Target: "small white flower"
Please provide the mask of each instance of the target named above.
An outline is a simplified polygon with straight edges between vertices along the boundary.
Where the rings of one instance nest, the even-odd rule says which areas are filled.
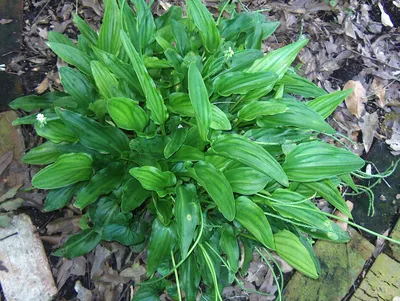
[[[43,115],[45,114],[40,113],[38,115],[37,113],[36,120],[38,121],[39,125],[39,127],[43,127],[46,123],[47,125],[47,118]]]
[[[227,51],[226,49],[224,52],[225,59],[227,59],[231,58],[234,54],[234,52],[230,46]]]

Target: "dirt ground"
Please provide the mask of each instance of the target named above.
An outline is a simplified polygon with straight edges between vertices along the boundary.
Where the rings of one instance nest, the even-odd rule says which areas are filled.
[[[307,36],[311,41],[300,53],[296,62],[297,71],[329,92],[345,88],[354,88],[354,93],[335,112],[329,121],[344,137],[342,141],[357,154],[365,156],[375,142],[382,144],[395,156],[400,154],[400,11],[400,2],[388,0],[380,1],[331,0],[319,1],[296,0],[286,1],[230,1],[239,10],[262,10],[268,20],[281,22],[280,28],[263,45],[265,52],[284,46],[298,39],[300,35]],[[134,254],[130,249],[115,243],[103,243],[87,255],[70,260],[53,257],[49,254],[70,235],[77,231],[80,212],[71,206],[61,211],[46,213],[42,212],[45,195],[44,191],[36,191],[25,197],[25,203],[16,211],[28,213],[37,227],[45,246],[59,290],[57,300],[78,300],[74,286],[78,280],[82,284],[84,292],[98,300],[113,301],[130,300],[130,286],[136,281],[143,280],[145,275],[145,253]],[[20,52],[7,63],[6,71],[20,76],[25,94],[42,94],[46,92],[62,90],[57,69],[64,65],[46,45],[48,32],[52,30],[62,33],[73,39],[77,38],[78,32],[72,21],[72,12],[76,12],[96,29],[100,27],[103,10],[101,0],[24,0],[23,38]],[[263,292],[276,293],[271,271],[256,258],[244,279],[247,288],[258,289]],[[234,300],[271,300],[275,299],[250,295],[235,287],[230,287],[225,292],[226,297],[236,296]],[[41,143],[41,138],[36,136],[31,127],[23,126],[22,131],[27,151]],[[152,8],[154,15],[160,15],[172,5],[184,5],[184,1],[176,0],[170,1],[160,0],[153,3]],[[208,0],[203,1],[216,16],[224,4],[223,0]],[[290,275],[291,268],[281,261],[281,267]],[[28,174],[34,174],[37,170],[31,169]]]

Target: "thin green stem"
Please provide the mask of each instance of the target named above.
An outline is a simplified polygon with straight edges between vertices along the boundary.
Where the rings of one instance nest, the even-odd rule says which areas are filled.
[[[175,267],[176,266],[173,252],[171,249],[171,258],[173,266],[175,269],[174,271],[176,283],[178,296],[178,300],[181,301],[182,301],[182,297],[181,294],[179,278],[177,270]]]
[[[256,246],[255,248],[256,250],[264,261],[266,265],[267,265],[271,272],[277,286],[278,296],[278,300],[281,301],[282,301],[282,297],[281,293],[282,287],[280,285],[276,275],[273,268],[269,262],[262,253]]]
[[[222,16],[226,9],[229,4],[230,0],[227,0],[224,5],[221,11],[220,12],[220,13],[216,22],[216,25],[219,26],[220,20],[222,17]]]
[[[209,269],[213,280],[215,293],[215,300],[218,301],[222,301],[222,298],[219,292],[217,277],[216,276],[215,269],[211,260],[211,259],[202,244],[199,244],[199,246],[202,252],[205,259],[207,265]]]

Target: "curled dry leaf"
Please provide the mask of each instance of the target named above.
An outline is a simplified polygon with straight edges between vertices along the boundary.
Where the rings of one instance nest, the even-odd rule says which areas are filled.
[[[381,3],[379,1],[378,6],[381,12],[381,23],[385,26],[392,27],[394,26],[391,20],[389,15],[385,12],[383,7]]]
[[[368,153],[372,144],[376,128],[377,128],[379,121],[377,112],[370,114],[367,112],[362,118],[359,122],[359,125],[361,129],[362,133],[363,143],[365,148],[365,152]]]
[[[79,280],[77,281],[76,282],[74,288],[77,293],[77,299],[81,301],[91,301],[92,299],[92,292],[84,287],[83,286]]]
[[[355,81],[351,80],[347,82],[343,88],[343,90],[349,89],[353,89],[353,92],[347,97],[345,101],[346,105],[350,112],[358,118],[360,118],[365,109],[364,105],[367,100],[366,95],[366,91],[362,84],[358,81]]]
[[[386,84],[387,80],[382,80],[377,77],[375,77],[370,87],[370,92],[378,97],[377,103],[379,107],[383,108],[386,104]]]

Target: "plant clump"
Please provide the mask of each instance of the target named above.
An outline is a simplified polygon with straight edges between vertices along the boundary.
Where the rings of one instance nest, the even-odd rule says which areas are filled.
[[[71,203],[83,213],[80,223],[81,231],[70,237],[53,255],[70,258],[83,255],[95,248],[100,241],[115,241],[131,247],[135,253],[147,249],[147,275],[153,279],[141,284],[133,300],[156,300],[159,293],[166,290],[171,298],[181,300],[183,291],[186,300],[191,301],[201,292],[204,300],[221,300],[222,288],[237,280],[236,273],[245,274],[255,249],[275,252],[300,272],[317,279],[320,268],[312,247],[312,239],[323,239],[338,242],[347,242],[350,236],[313,204],[313,198],[322,197],[348,217],[352,217],[337,187],[343,182],[356,189],[350,174],[364,166],[364,161],[352,153],[324,142],[319,137],[324,134],[334,135],[335,131],[325,120],[350,92],[342,91],[329,94],[309,81],[297,75],[291,65],[308,40],[303,39],[264,55],[261,49],[262,41],[272,34],[279,24],[256,12],[232,12],[230,18],[221,17],[216,21],[200,0],[186,0],[187,16],[183,16],[181,7],[172,6],[167,13],[154,19],[145,0],[120,1],[105,0],[105,13],[100,32],[96,33],[83,19],[76,15],[74,20],[80,31],[77,44],[59,33],[50,32],[48,46],[63,60],[73,67],[60,67],[59,72],[65,92],[52,92],[39,96],[27,96],[14,100],[9,106],[34,114],[16,120],[14,124],[33,124],[38,135],[49,140],[28,152],[22,159],[26,164],[47,165],[32,178],[32,185],[37,188],[49,190],[44,209],[51,212]],[[298,100],[300,95],[306,102]]]

